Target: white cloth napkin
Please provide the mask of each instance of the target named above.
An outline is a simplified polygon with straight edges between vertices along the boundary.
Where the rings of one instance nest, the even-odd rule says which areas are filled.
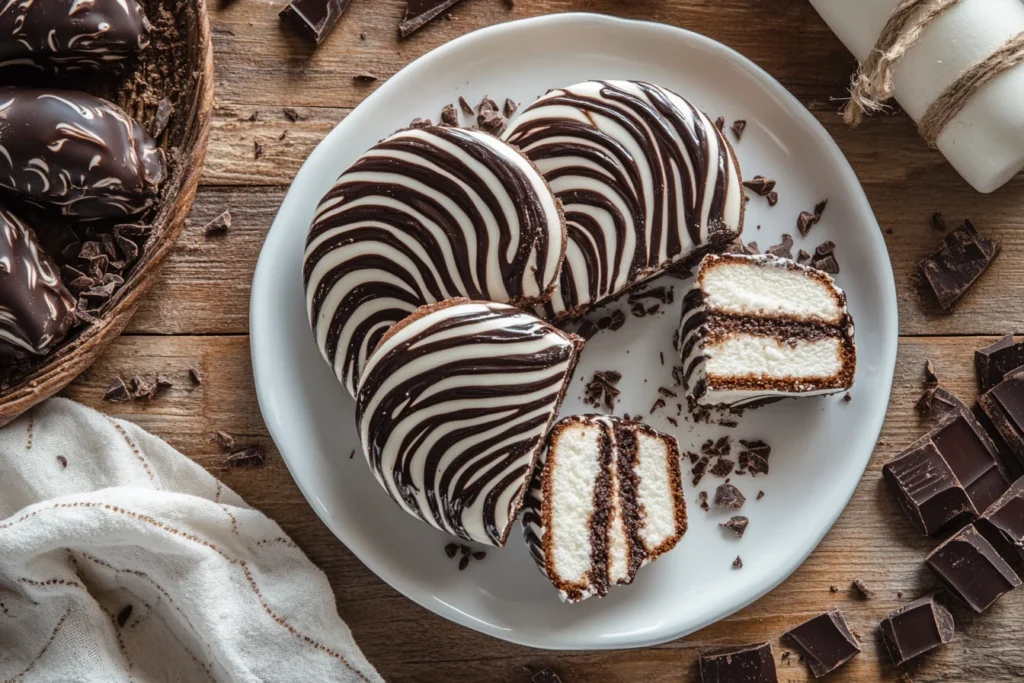
[[[0,431],[0,681],[372,681],[382,680],[360,651],[338,614],[327,579],[273,521],[254,509],[191,460],[134,424],[110,418],[66,399],[50,399]]]

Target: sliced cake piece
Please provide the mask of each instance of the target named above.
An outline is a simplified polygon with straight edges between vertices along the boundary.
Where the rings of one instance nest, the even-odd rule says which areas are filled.
[[[535,561],[565,601],[577,602],[594,595],[605,596],[610,585],[631,583],[639,568],[675,547],[687,528],[685,504],[682,490],[678,446],[674,438],[642,424],[610,416],[586,415],[565,418],[553,426],[524,505],[525,537]]]
[[[700,264],[691,290],[686,294],[678,336],[685,388],[689,396],[704,405],[754,406],[782,398],[837,393],[851,388],[856,368],[853,321],[847,310],[845,296],[827,273],[771,255],[709,254]]]
[[[518,513],[537,458],[551,424],[557,414],[583,341],[509,305],[456,299],[421,307],[387,333],[368,359],[357,396],[357,421],[365,456],[379,482],[402,508],[433,526],[465,539],[502,547]]]

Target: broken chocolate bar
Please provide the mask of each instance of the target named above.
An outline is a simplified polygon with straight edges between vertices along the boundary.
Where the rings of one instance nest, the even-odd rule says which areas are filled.
[[[969,291],[995,259],[1001,250],[1001,244],[997,241],[982,238],[970,220],[965,220],[961,227],[945,236],[943,240],[935,250],[919,263],[919,269],[935,294],[942,309],[948,312],[957,307]]]
[[[945,418],[929,433],[883,467],[883,475],[896,494],[902,506],[916,527],[925,535],[932,536],[971,521],[1004,493],[1009,486],[1008,479],[994,444],[971,413],[966,410],[956,410]]]
[[[701,652],[699,662],[702,683],[777,683],[777,674],[771,643],[765,643],[725,648]]]
[[[934,550],[926,559],[926,563],[950,592],[966,604],[976,613],[983,612],[1000,597],[1021,584],[1020,578],[989,542],[972,526],[968,526]]]
[[[326,38],[350,4],[352,0],[293,0],[279,12],[279,16],[288,22],[304,36],[318,45],[322,43]]]
[[[888,615],[880,624],[883,639],[893,664],[899,666],[920,655],[952,641],[955,631],[955,624],[951,613],[937,598],[937,594],[932,594],[902,607]]]
[[[975,366],[982,393],[987,392],[1004,379],[1006,375],[1015,370],[1024,366],[1024,342],[1015,343],[1012,333],[991,345],[975,352]]]
[[[998,384],[979,398],[979,404],[1009,448],[1020,462],[1024,464],[1024,372],[1011,374]]]
[[[405,38],[423,26],[437,16],[457,3],[459,0],[408,0],[405,16],[399,27],[400,37]]]
[[[837,669],[861,652],[858,640],[850,630],[842,613],[834,608],[784,633],[783,638],[791,641],[802,654],[815,678],[819,678]]]
[[[1024,566],[1024,477],[1014,482],[1004,495],[989,507],[974,524],[976,528],[1011,566],[1019,568]]]

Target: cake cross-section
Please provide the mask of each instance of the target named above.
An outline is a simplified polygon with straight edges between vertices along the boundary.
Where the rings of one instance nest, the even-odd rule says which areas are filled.
[[[377,480],[403,509],[433,526],[462,538],[501,547],[518,513],[539,452],[558,410],[582,346],[582,340],[508,305],[457,299],[425,306],[391,329],[368,359],[357,397],[357,422],[365,456]]]
[[[552,428],[524,506],[525,539],[540,569],[557,588],[563,601],[577,602],[594,595],[604,596],[612,584],[631,584],[639,568],[674,548],[687,529],[686,512],[682,490],[678,446],[675,439],[640,423],[609,416],[590,415],[566,417]]]
[[[693,286],[685,297],[678,337],[684,384],[688,395],[700,404],[736,407],[753,406],[782,398],[838,393],[850,388],[854,380],[856,361],[853,320],[846,308],[846,297],[827,273],[771,255],[708,254],[699,266]]]

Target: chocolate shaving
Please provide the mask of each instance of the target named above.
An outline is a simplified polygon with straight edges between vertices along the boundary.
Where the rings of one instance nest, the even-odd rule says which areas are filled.
[[[776,181],[761,175],[756,175],[750,180],[744,181],[743,185],[761,197],[765,197],[776,187]]]
[[[353,81],[357,83],[361,83],[365,84],[372,83],[378,80],[378,77],[374,74],[370,72],[362,72],[353,76]]]
[[[226,432],[221,430],[217,430],[211,433],[214,438],[223,449],[231,451],[235,449],[236,442],[233,436]]]
[[[232,219],[230,211],[226,210],[219,215],[207,223],[203,228],[203,232],[206,237],[219,236],[226,234],[231,227]]]
[[[749,518],[742,516],[734,516],[724,523],[719,525],[735,533],[739,537],[743,536],[749,523]]]
[[[768,248],[765,253],[781,258],[792,260],[793,259],[792,250],[794,243],[790,234],[783,234],[781,243]]]
[[[862,579],[856,577],[853,581],[853,586],[860,594],[864,598],[869,600],[874,599],[876,595],[874,591],[867,586]]]
[[[716,489],[714,501],[717,506],[732,510],[736,510],[741,509],[746,500],[742,493],[734,486],[726,483],[721,485]]]
[[[125,402],[133,399],[125,383],[121,377],[115,377],[111,382],[104,395],[104,400],[114,402]]]
[[[242,448],[229,454],[226,461],[227,466],[232,467],[259,467],[265,464],[264,455],[259,447],[254,445]]]
[[[737,120],[732,124],[731,129],[737,140],[737,142],[741,140],[747,124],[746,120]]]

